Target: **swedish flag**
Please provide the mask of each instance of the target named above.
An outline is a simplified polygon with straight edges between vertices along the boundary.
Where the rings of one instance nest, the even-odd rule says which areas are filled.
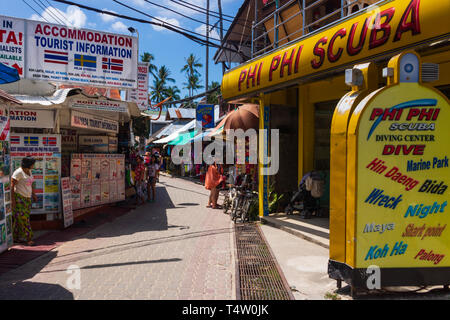
[[[36,136],[25,136],[24,139],[24,145],[39,145],[39,138]]]
[[[74,65],[77,66],[85,67],[96,68],[96,56],[92,56],[76,54],[74,56]]]

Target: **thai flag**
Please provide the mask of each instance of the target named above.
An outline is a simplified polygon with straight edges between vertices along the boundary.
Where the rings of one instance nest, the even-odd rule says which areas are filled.
[[[24,137],[24,145],[39,145],[39,138],[36,136],[28,136]]]
[[[68,63],[68,52],[55,51],[51,50],[45,50],[44,53],[44,62],[49,63],[62,64],[67,65]]]
[[[122,59],[104,58],[106,57],[102,58],[102,69],[105,70],[119,71],[123,71],[123,61]]]
[[[57,137],[43,137],[43,145],[51,145],[49,146],[53,145],[55,146],[57,141],[56,138]]]
[[[20,137],[18,136],[11,136],[10,139],[11,144],[20,144]]]

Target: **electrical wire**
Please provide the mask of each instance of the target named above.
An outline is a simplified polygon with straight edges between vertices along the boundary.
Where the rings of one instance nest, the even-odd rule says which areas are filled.
[[[193,7],[197,8],[197,9],[201,10],[206,13],[206,9],[202,7],[186,1],[182,0],[168,0],[175,3],[183,3],[179,5],[183,5],[186,7],[190,6]],[[222,12],[222,16],[224,16],[230,18],[234,20],[235,17],[234,17],[230,15],[224,14]],[[209,11],[209,12],[214,14],[221,15],[219,14],[221,13],[210,10]]]
[[[48,0],[44,0],[48,5],[54,9],[55,14],[56,14],[64,20],[68,26],[70,26],[73,24],[66,18],[65,14],[61,13],[59,9],[55,7],[52,6]]]
[[[195,42],[196,42],[202,45],[206,45],[207,44],[213,47],[220,49],[224,49],[238,54],[243,55],[243,53],[231,48],[225,47],[212,42],[208,42],[204,39],[193,36],[176,28],[169,24],[165,22],[161,23],[156,22],[128,16],[92,7],[76,3],[72,1],[64,0],[51,0],[53,1],[66,4],[71,5],[77,6],[86,10],[104,14],[113,16],[124,19],[141,23],[149,24],[161,27],[180,34]],[[200,36],[204,37],[203,35]]]
[[[23,2],[35,12],[44,20],[49,23],[51,23],[46,19],[33,7],[24,0],[22,0]]]
[[[156,20],[161,22],[165,25],[171,26],[171,27],[179,29],[202,37],[205,37],[205,35],[198,33],[194,31],[177,26],[169,23],[163,20],[148,14],[142,11],[127,5],[117,0],[112,0],[115,2],[129,9]],[[212,39],[213,40],[221,42],[220,41],[220,40]],[[52,0],[55,1],[61,1],[59,0]]]
[[[36,0],[33,0],[38,6],[39,7],[43,10],[43,14],[46,10],[46,8],[44,4],[39,0],[39,4]],[[56,18],[53,14],[52,12],[48,11],[48,15],[53,19],[54,19],[57,24],[59,24],[62,22]]]

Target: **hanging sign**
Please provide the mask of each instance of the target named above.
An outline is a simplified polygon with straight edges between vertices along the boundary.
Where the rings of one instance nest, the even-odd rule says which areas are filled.
[[[126,113],[128,110],[128,106],[126,102],[106,100],[82,99],[76,99],[69,103],[69,107],[72,108],[84,109],[101,111],[124,112]]]
[[[215,113],[214,115],[215,110],[215,106],[211,104],[208,104],[204,105],[198,105],[196,109],[196,120],[197,124],[196,127],[205,128],[214,128],[215,126]]]
[[[71,113],[71,126],[79,128],[96,130],[101,131],[114,133],[118,133],[119,125],[117,121],[107,119],[88,114],[87,114],[72,110]]]
[[[18,127],[31,128],[29,127],[36,128],[54,128],[54,111],[48,110],[39,110],[23,109],[19,109],[15,108],[10,110],[11,126],[15,128]]]
[[[137,88],[137,38],[129,36],[82,29],[71,28],[66,26],[46,23],[38,21],[27,20],[26,39],[26,67],[25,74],[28,79],[60,82],[108,87]]]
[[[24,73],[24,47],[25,35],[24,37],[25,22],[23,19],[19,19],[8,17],[0,16],[0,72],[3,74],[0,80],[0,84],[12,82],[16,81],[23,77]]]
[[[129,96],[127,100],[132,101],[137,103],[139,109],[144,110],[148,110],[148,91],[149,71],[148,73],[149,63],[139,62],[138,65],[137,78],[138,82],[137,85],[137,89],[130,89],[128,92]]]

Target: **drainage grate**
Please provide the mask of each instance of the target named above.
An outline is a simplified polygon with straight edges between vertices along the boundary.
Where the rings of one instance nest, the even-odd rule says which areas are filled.
[[[270,249],[266,243],[265,238],[257,224],[249,223],[243,224],[235,224],[235,237],[237,253],[237,266],[238,270],[237,289],[237,296],[238,300],[293,300],[294,298],[278,264]]]

